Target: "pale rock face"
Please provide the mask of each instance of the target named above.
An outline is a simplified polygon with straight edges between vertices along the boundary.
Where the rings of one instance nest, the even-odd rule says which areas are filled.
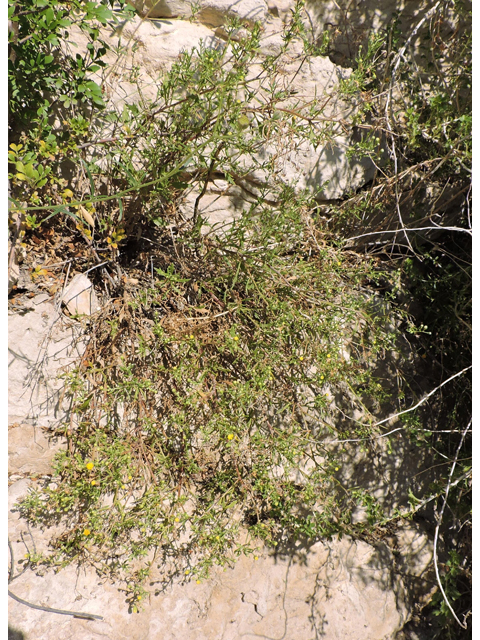
[[[406,620],[403,598],[403,586],[398,578],[388,569],[394,565],[393,557],[386,545],[379,545],[375,548],[363,542],[354,542],[346,538],[330,543],[314,545],[309,554],[318,549],[318,559],[321,563],[319,571],[316,576],[316,589],[312,601],[312,616],[318,637],[325,637],[334,640],[368,640],[372,638],[393,639],[395,635],[394,627],[401,629]]]
[[[82,640],[201,640],[269,637],[293,640],[313,640],[321,635],[326,640],[393,640],[411,614],[411,607],[405,599],[405,589],[401,579],[392,572],[395,560],[387,545],[372,546],[366,543],[333,537],[332,541],[318,542],[307,548],[299,546],[285,554],[259,549],[256,560],[251,557],[240,557],[233,569],[214,569],[210,578],[201,584],[174,582],[163,592],[150,598],[143,611],[135,615],[128,614],[124,594],[114,585],[99,578],[90,566],[78,571],[74,566],[40,576],[28,570],[10,585],[11,592],[35,604],[103,616],[103,620],[88,621],[30,609],[15,601],[10,601],[9,620],[11,627],[25,634],[25,640],[51,640],[54,636]],[[16,573],[20,572],[19,560],[34,547],[40,552],[46,548],[49,533],[34,527],[28,529],[17,513],[9,511],[9,536],[17,563]],[[9,487],[9,508],[27,492],[32,483],[24,478]],[[161,580],[161,573],[154,567],[152,582]],[[410,571],[416,570],[412,563]]]
[[[51,466],[55,453],[62,448],[62,444],[57,438],[55,442],[48,438],[44,430],[41,428],[26,424],[16,424],[9,427],[8,440],[8,448],[9,464],[11,469],[15,469],[16,474],[30,473],[34,468],[39,475],[45,475],[51,473]]]
[[[191,8],[192,4],[192,0],[129,0],[128,2],[134,6],[141,16],[151,19],[158,18],[164,18],[179,17],[186,18],[190,17],[192,13]]]
[[[437,589],[433,565],[433,547],[431,538],[421,525],[412,521],[397,525],[395,533],[395,544],[397,552],[397,569],[402,576],[411,601],[415,601],[426,606]]]
[[[295,99],[289,100],[287,104],[278,106],[295,108],[295,103],[307,104],[317,98],[324,104],[323,118],[331,123],[332,139],[315,148],[307,141],[299,143],[297,139],[284,140],[285,146],[281,159],[279,177],[287,184],[295,186],[298,191],[307,188],[313,191],[320,189],[318,200],[341,198],[347,190],[355,190],[373,178],[375,167],[369,159],[357,161],[348,159],[345,152],[351,136],[351,131],[345,129],[345,125],[354,113],[354,106],[334,96],[340,80],[347,78],[349,74],[332,63],[328,58],[314,57],[302,64],[300,60],[291,62],[286,68],[287,77],[293,78],[290,87],[295,93]],[[276,154],[280,150],[277,145]]]
[[[258,550],[257,559],[241,556],[232,570],[213,569],[211,578],[200,584],[174,582],[164,592],[152,596],[143,611],[135,615],[128,614],[124,596],[115,585],[100,579],[89,566],[79,571],[73,566],[39,576],[28,570],[12,583],[11,590],[20,597],[37,604],[103,616],[103,621],[87,621],[30,609],[12,600],[9,609],[10,626],[25,633],[25,640],[49,640],[53,637],[66,637],[85,640],[209,640],[216,638],[226,640],[286,637],[290,640],[312,640],[320,636],[326,640],[393,640],[411,615],[412,607],[408,598],[408,588],[400,574],[394,570],[398,562],[407,570],[409,579],[421,577],[432,552],[424,537],[408,524],[400,538],[400,552],[405,555],[413,544],[414,554],[397,560],[387,545],[380,543],[376,546],[344,537],[316,543],[308,547],[299,545],[285,553],[273,553],[265,548]],[[31,526],[29,530],[13,509],[16,501],[27,493],[33,483],[23,478],[9,487],[9,536],[17,561],[35,545],[37,551],[45,550],[49,533]],[[161,580],[161,574],[154,568],[152,582]],[[418,557],[418,548],[426,551]]]
[[[63,293],[61,300],[66,306],[71,315],[81,315],[90,316],[101,308],[94,289],[90,280],[83,274],[76,274]]]
[[[234,220],[240,216],[244,212],[248,211],[251,205],[252,198],[239,186],[229,184],[223,180],[216,180],[207,187],[205,194],[198,203],[198,215],[201,215],[209,223],[202,228],[202,233],[206,234],[212,231],[217,234],[222,232]],[[180,209],[186,218],[190,218],[193,214],[196,200],[200,192],[198,185],[195,185],[186,191],[180,205]]]
[[[138,10],[141,16],[151,18],[178,18],[187,19],[194,14],[196,21],[214,28],[224,24],[227,18],[237,18],[247,24],[265,21],[268,11],[267,3],[263,0],[199,0],[195,2],[191,0],[132,0],[131,4]]]
[[[135,63],[145,70],[158,82],[159,73],[163,72],[170,67],[182,51],[200,47],[201,42],[206,47],[215,48],[219,46],[223,46],[223,42],[215,37],[212,30],[203,25],[195,24],[181,20],[164,20],[152,21],[136,18],[124,26],[123,35],[130,43],[131,48],[135,44]]]
[[[109,102],[110,108],[122,110],[124,104],[156,102],[161,76],[169,71],[181,52],[185,50],[189,51],[202,45],[211,49],[225,46],[224,42],[216,37],[212,29],[200,24],[193,24],[185,20],[144,20],[138,15],[122,26],[120,36],[124,49],[124,55],[118,56],[110,50],[104,58],[109,66],[107,76],[103,77],[99,71],[91,77],[103,87],[105,96]],[[70,33],[70,40],[78,51],[85,51],[88,40],[85,35],[78,27],[74,26]],[[119,37],[108,28],[100,28],[101,36],[115,51],[119,43]]]
[[[79,327],[65,321],[60,313],[48,299],[48,295],[42,294],[33,299],[23,314],[17,313],[9,314],[8,325],[9,359],[8,363],[9,381],[8,408],[9,424],[27,422],[34,425],[48,426],[65,416],[65,408],[62,403],[62,382],[56,378],[62,367],[67,366],[76,361],[83,352],[84,346],[79,340]]]
[[[295,0],[268,0],[268,9],[270,14],[275,17],[279,17],[285,20],[288,16],[293,8],[295,4]]]
[[[215,27],[219,26],[224,24],[227,18],[236,18],[247,24],[252,24],[256,22],[264,22],[268,12],[268,8],[265,0],[200,0],[200,10],[196,18],[203,23]]]

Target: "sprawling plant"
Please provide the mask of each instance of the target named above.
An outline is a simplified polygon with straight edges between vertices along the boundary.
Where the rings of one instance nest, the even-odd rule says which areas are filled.
[[[368,453],[372,439],[380,435],[373,415],[388,406],[401,416],[413,442],[449,461],[429,496],[412,497],[410,517],[432,501],[437,508],[436,538],[446,520],[448,503],[456,538],[448,541],[449,558],[437,609],[452,634],[452,602],[458,601],[468,619],[470,507],[470,387],[465,382],[470,360],[470,45],[467,10],[459,3],[453,24],[446,3],[436,3],[405,45],[394,23],[388,31],[372,35],[337,97],[358,103],[355,125],[360,132],[347,154],[369,158],[379,165],[375,183],[339,202],[318,207],[318,193],[304,192],[279,180],[280,158],[302,140],[316,146],[334,144],[340,123],[326,117],[321,99],[304,103],[284,80],[283,65],[292,38],[303,37],[309,53],[328,53],[329,39],[308,43],[299,3],[286,27],[282,52],[259,60],[260,27],[228,24],[225,46],[212,49],[204,45],[183,54],[159,81],[157,99],[114,107],[106,102],[96,79],[109,44],[101,40],[99,26],[120,18],[108,2],[10,1],[10,175],[14,214],[25,220],[27,235],[39,227],[77,240],[76,262],[102,287],[109,302],[85,329],[89,342],[81,361],[65,373],[65,388],[72,400],[71,420],[57,428],[69,445],[57,458],[52,479],[25,499],[20,510],[35,523],[64,521],[64,532],[52,542],[50,555],[30,559],[58,566],[74,561],[93,564],[100,572],[125,579],[131,608],[136,608],[155,565],[161,565],[167,580],[179,576],[204,580],[213,565],[230,563],[241,553],[253,553],[260,540],[274,546],[341,533],[374,535],[378,527],[408,514],[396,511],[387,518],[370,495],[341,481],[347,441],[353,440]],[[377,361],[408,338],[420,379],[422,361],[431,363],[440,392],[418,398],[401,382],[396,397],[388,397],[388,381],[374,376]],[[237,216],[213,229],[203,211],[204,199],[213,187],[222,195],[243,193]],[[75,21],[91,36],[87,51],[73,55],[64,44]],[[360,502],[367,511],[367,522],[354,525],[350,513]],[[427,58],[428,79],[418,71],[418,51]],[[426,41],[410,55],[414,35]],[[78,168],[71,177],[68,162]]]

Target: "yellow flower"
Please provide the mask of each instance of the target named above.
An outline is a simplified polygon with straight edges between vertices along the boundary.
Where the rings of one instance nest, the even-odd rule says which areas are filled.
[[[177,516],[175,519],[175,522],[179,522],[180,520]]]
[[[339,469],[338,465],[336,468],[335,466],[335,471],[338,471]]]
[[[254,560],[257,561],[258,560],[258,556],[254,556]]]
[[[232,440],[234,438],[234,434],[229,433],[227,437],[228,437],[228,440]]]
[[[140,601],[142,598],[142,596],[140,595],[137,596],[137,601]]]
[[[185,575],[189,575],[190,574],[190,570],[188,569],[186,570],[185,571]]]
[[[196,584],[201,584],[201,581],[200,580],[196,580]]]
[[[91,470],[95,467],[94,466],[93,462],[89,462],[86,464],[86,468],[89,470]]]
[[[301,355],[299,358],[300,361],[303,361],[304,359],[303,355],[302,357]]]
[[[327,354],[326,358],[327,356],[327,358],[331,358],[331,354]]]
[[[194,339],[194,335],[192,334],[191,333],[189,337],[191,338],[189,339]]]
[[[98,483],[94,480],[92,480],[91,483],[92,486],[94,486]]]
[[[321,375],[320,378],[322,381],[324,379],[324,375]]]
[[[240,340],[239,339],[238,336],[235,336],[234,339],[236,341]]]
[[[85,530],[84,528],[83,535],[86,536],[90,535],[90,530],[86,528]]]

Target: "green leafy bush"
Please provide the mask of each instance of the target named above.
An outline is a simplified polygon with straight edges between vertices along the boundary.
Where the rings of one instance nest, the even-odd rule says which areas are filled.
[[[373,419],[367,407],[379,406],[388,396],[360,358],[350,358],[349,351],[368,347],[371,358],[395,343],[369,309],[361,288],[366,279],[377,277],[370,262],[338,251],[314,222],[315,199],[279,182],[275,160],[257,153],[267,142],[282,136],[321,142],[331,135],[329,128],[315,122],[322,105],[308,104],[310,124],[306,127],[300,100],[287,109],[288,89],[278,90],[279,58],[267,59],[259,76],[247,80],[246,71],[256,55],[260,30],[255,26],[243,41],[231,40],[222,52],[202,48],[183,54],[162,81],[155,107],[125,106],[122,112],[102,115],[115,128],[107,150],[95,150],[82,164],[88,173],[91,195],[80,204],[66,188],[62,193],[70,209],[90,206],[95,220],[95,236],[86,234],[85,226],[76,229],[117,256],[119,245],[127,245],[137,224],[156,247],[149,276],[115,302],[91,325],[89,345],[80,365],[66,374],[65,385],[72,398],[73,423],[58,430],[71,444],[56,460],[54,484],[30,494],[20,508],[32,521],[49,523],[61,518],[68,525],[46,561],[59,566],[74,560],[93,563],[99,571],[131,580],[130,603],[142,596],[152,563],[164,563],[166,577],[180,575],[205,579],[212,565],[232,563],[238,554],[253,552],[260,539],[275,546],[352,530],[350,510],[366,498],[347,491],[336,477],[342,461],[322,445],[322,438],[332,431],[331,389],[339,388],[365,416],[365,424],[345,423],[337,437],[368,436]],[[213,234],[198,207],[209,183],[219,176],[232,184],[239,184],[254,170],[265,172],[264,186],[257,184],[244,214]],[[190,218],[183,218],[176,206],[183,189],[197,184],[197,195]],[[31,180],[22,147],[13,144],[10,152],[19,182]],[[44,205],[26,209],[45,216]],[[107,175],[107,195],[98,194]],[[52,208],[60,216],[67,204]],[[118,205],[132,193],[129,206]]]
[[[260,540],[274,546],[341,533],[372,536],[385,519],[376,501],[362,489],[350,490],[341,483],[342,448],[335,454],[321,443],[329,432],[337,439],[363,438],[362,449],[375,433],[373,416],[391,401],[399,412],[418,400],[404,384],[393,399],[373,373],[377,359],[399,346],[398,333],[403,332],[441,381],[469,366],[471,328],[469,238],[437,229],[450,221],[449,201],[425,215],[420,205],[434,177],[442,193],[453,185],[463,199],[451,224],[467,232],[470,224],[471,148],[469,28],[445,35],[443,5],[430,18],[424,35],[435,74],[428,87],[405,52],[396,26],[372,36],[348,80],[340,85],[341,97],[358,102],[355,124],[363,133],[348,151],[349,157],[370,157],[380,165],[374,184],[340,202],[318,207],[317,194],[301,192],[280,182],[275,158],[263,152],[272,141],[308,140],[316,147],[334,142],[335,134],[319,100],[305,105],[282,84],[281,54],[264,58],[256,78],[246,73],[257,56],[261,29],[254,25],[240,41],[232,22],[225,48],[185,51],[159,84],[157,100],[110,109],[92,75],[101,71],[106,48],[97,25],[117,20],[109,2],[10,1],[10,179],[16,209],[24,214],[28,229],[51,228],[79,241],[87,267],[99,265],[98,252],[106,252],[108,267],[91,272],[106,287],[112,303],[88,327],[89,344],[81,362],[65,374],[66,389],[72,398],[72,423],[58,428],[70,444],[57,458],[52,482],[32,493],[21,504],[22,513],[35,523],[64,522],[65,532],[53,542],[50,556],[32,560],[58,566],[74,561],[93,564],[99,572],[124,579],[132,611],[147,594],[146,585],[154,564],[163,565],[166,578],[204,579],[212,566],[232,563],[240,553],[253,553]],[[404,416],[404,426],[415,444],[437,452],[446,471],[432,490],[436,506],[448,492],[449,470],[462,449],[449,498],[456,542],[445,536],[449,553],[447,592],[468,618],[470,562],[470,436],[459,437],[468,421],[471,388],[459,377],[451,387],[442,387],[443,398]],[[216,179],[250,188],[249,207],[221,229],[211,229],[200,208],[208,188]],[[414,221],[434,227],[435,235],[382,236],[370,244],[351,245],[353,232],[379,215],[378,235],[408,208]],[[92,39],[85,56],[70,56],[61,45],[76,20]],[[306,37],[299,4],[285,30],[283,54],[294,36]],[[331,401],[335,393],[364,415],[361,423],[344,417]],[[391,327],[373,310],[368,298],[373,288],[388,304]],[[368,524],[353,526],[350,511],[360,504],[367,510]],[[449,607],[441,603],[437,609],[449,634],[455,633]],[[188,216],[180,207],[186,189],[194,189],[195,201]],[[79,169],[72,179],[66,178],[67,161]],[[402,100],[389,103],[394,82]],[[93,143],[104,131],[108,131],[108,145]],[[411,516],[423,500],[412,495]],[[265,178],[247,182],[253,170]],[[328,51],[329,37],[323,38],[322,54]],[[140,259],[148,264],[142,272],[135,266]],[[458,2],[458,17],[469,18]]]

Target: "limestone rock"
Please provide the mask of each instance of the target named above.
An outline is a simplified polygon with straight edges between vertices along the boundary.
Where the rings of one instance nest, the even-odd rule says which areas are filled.
[[[405,602],[403,583],[392,573],[393,557],[386,545],[373,546],[345,538],[335,538],[328,542],[318,542],[307,549],[299,547],[288,552],[274,554],[265,549],[258,552],[257,559],[242,556],[231,570],[214,569],[210,579],[200,584],[193,582],[175,582],[151,598],[139,614],[130,616],[121,587],[100,579],[90,566],[78,570],[72,566],[40,576],[28,569],[9,587],[19,597],[44,606],[103,615],[104,621],[87,621],[30,609],[15,601],[10,602],[9,620],[12,627],[25,634],[25,640],[49,640],[53,637],[66,637],[85,640],[209,640],[216,638],[235,640],[240,637],[252,640],[259,637],[285,637],[291,640],[313,640],[321,634],[325,640],[393,640],[410,614],[409,604]],[[9,535],[16,559],[20,559],[35,546],[38,551],[45,549],[49,534],[31,526],[29,531],[17,514],[10,514]],[[22,480],[10,487],[11,502],[28,492],[29,481]],[[152,577],[152,586],[163,577],[155,568]]]
[[[195,5],[195,19],[201,23],[209,26],[216,27],[224,24],[228,18],[237,18],[248,25],[258,21],[263,22],[265,21],[268,10],[265,0],[199,0],[198,4],[190,0],[132,0],[131,3],[137,10],[142,17],[155,18],[188,18],[193,15],[192,9]]]
[[[270,174],[256,167],[269,158],[275,158],[275,178],[299,191],[306,189],[317,192],[319,201],[340,198],[348,192],[358,188],[373,178],[375,167],[370,158],[348,159],[346,152],[352,137],[352,131],[348,124],[355,112],[354,101],[347,102],[339,98],[337,93],[340,80],[348,78],[351,72],[336,66],[328,58],[317,56],[305,60],[301,55],[285,56],[282,74],[283,84],[279,81],[278,89],[290,93],[291,97],[276,106],[299,117],[296,123],[300,122],[303,106],[317,100],[325,106],[314,131],[325,136],[325,141],[316,146],[307,140],[300,141],[293,127],[286,126],[270,138],[259,150],[253,160],[248,155],[240,158],[250,183],[271,184]],[[250,82],[261,70],[260,65],[252,65],[247,78]],[[259,95],[263,94],[263,87],[259,84]]]
[[[236,18],[247,24],[252,24],[256,22],[264,23],[268,10],[267,3],[263,0],[200,0],[200,10],[196,18],[203,23],[215,27],[225,24],[227,18]]]
[[[8,404],[9,424],[26,422],[35,425],[49,426],[65,415],[65,407],[62,400],[62,382],[56,377],[60,370],[75,361],[83,353],[84,346],[80,340],[80,328],[64,321],[62,316],[48,299],[48,295],[42,294],[32,299],[29,307],[20,312],[9,313],[8,324],[9,358],[8,366],[9,384]]]
[[[61,300],[66,306],[71,315],[84,315],[89,316],[99,310],[100,306],[92,284],[88,277],[83,274],[76,274],[63,293]]]
[[[204,196],[198,201],[198,212],[209,224],[202,226],[202,233],[206,234],[213,230],[217,234],[221,233],[231,222],[249,209],[254,198],[238,185],[231,185],[224,180],[216,180],[208,186]],[[193,216],[196,200],[202,188],[194,185],[185,192],[180,208],[181,212],[188,218]]]
[[[273,16],[282,18],[284,21],[295,5],[295,0],[269,0],[267,1],[269,13]]]
[[[182,51],[199,47],[202,42],[205,47],[215,48],[224,46],[224,42],[215,36],[213,30],[201,24],[193,24],[185,20],[174,20],[164,19],[146,20],[136,16],[121,26],[118,32],[106,27],[99,27],[102,39],[112,47],[106,54],[104,59],[108,66],[111,77],[105,82],[100,71],[93,73],[91,78],[104,86],[104,94],[108,101],[110,108],[121,110],[124,104],[155,102],[158,98],[158,89],[162,76],[170,69]],[[87,50],[88,38],[75,24],[70,31],[69,46],[74,46],[80,53]],[[124,44],[123,53],[119,58],[116,52],[120,42]],[[103,127],[104,134],[108,136],[108,126],[102,121],[99,126]]]
[[[395,531],[395,543],[397,555],[397,570],[408,590],[410,600],[426,606],[438,588],[435,576],[433,561],[433,545],[432,536],[419,524],[413,521],[399,524]]]
[[[141,17],[150,19],[161,18],[174,18],[181,17],[183,18],[191,16],[192,13],[191,8],[193,3],[192,0],[129,0],[130,4],[135,7]]]
[[[34,603],[56,608],[93,613],[104,617],[103,621],[86,621],[29,609],[14,600],[10,604],[10,625],[25,634],[25,640],[47,640],[59,636],[85,640],[208,640],[215,638],[231,640],[241,637],[253,640],[259,636],[286,637],[290,640],[312,640],[320,636],[326,640],[393,640],[411,615],[413,602],[407,596],[409,592],[396,568],[399,562],[407,568],[409,576],[420,576],[429,558],[408,555],[408,545],[421,537],[408,522],[403,533],[407,547],[401,547],[406,556],[396,558],[386,544],[371,545],[344,537],[316,543],[306,548],[301,545],[283,552],[274,553],[263,547],[255,558],[242,556],[232,569],[214,569],[209,580],[200,583],[175,581],[162,592],[153,595],[140,613],[133,616],[128,613],[124,595],[116,585],[100,579],[89,566],[78,570],[73,566],[40,576],[28,570],[12,583],[11,590],[17,595]],[[32,526],[28,529],[17,513],[9,513],[9,535],[20,572],[20,559],[35,547],[39,552],[46,548],[49,533]],[[20,480],[9,488],[9,508],[33,486],[29,480]],[[151,584],[153,588],[161,582],[161,573],[154,568]]]
[[[40,475],[45,475],[52,472],[52,463],[55,453],[62,448],[63,443],[57,440],[53,441],[49,438],[43,429],[27,424],[14,424],[9,427],[8,440],[9,474],[24,473],[32,473]]]
[[[311,608],[314,627],[318,636],[340,640],[369,640],[373,638],[393,639],[406,621],[407,610],[403,598],[403,585],[391,570],[393,563],[393,557],[386,545],[371,546],[363,542],[352,542],[347,538],[323,545],[318,545],[318,556],[319,570],[315,577],[316,590],[313,594]]]
[[[199,46],[202,41],[205,46],[212,48],[223,46],[222,42],[216,38],[212,30],[201,24],[195,24],[182,20],[142,20],[138,17],[126,24],[123,30],[123,36],[137,45],[137,52],[135,56],[135,63],[141,66],[158,83],[160,74],[169,68],[183,50],[190,50]]]

